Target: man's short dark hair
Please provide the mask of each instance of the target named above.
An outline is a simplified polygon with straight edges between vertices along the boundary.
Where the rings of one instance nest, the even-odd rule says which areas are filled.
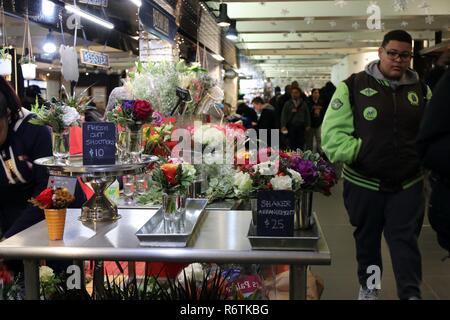
[[[260,97],[256,97],[252,100],[252,104],[264,104],[264,100]]]
[[[385,47],[389,42],[393,40],[394,41],[405,42],[412,45],[412,39],[411,35],[407,32],[403,30],[392,30],[384,35],[383,41],[381,45],[383,47]]]
[[[297,90],[301,95],[302,93],[302,91],[300,87],[293,86],[291,89],[291,92],[295,90]]]
[[[274,90],[276,94],[277,93],[280,93],[281,92],[281,88],[278,86],[276,86]]]

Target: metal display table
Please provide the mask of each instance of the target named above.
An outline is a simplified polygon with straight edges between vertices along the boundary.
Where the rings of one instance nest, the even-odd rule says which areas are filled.
[[[38,159],[34,161],[35,164],[46,167],[51,175],[60,176],[74,176],[81,177],[84,182],[90,184],[95,194],[82,206],[82,213],[79,220],[86,222],[113,221],[120,218],[116,204],[110,201],[104,193],[106,189],[114,182],[117,176],[126,175],[133,175],[142,173],[149,164],[157,160],[156,156],[142,155],[141,163],[122,163],[118,162],[112,165],[83,165],[83,156],[70,156],[68,164],[62,164],[56,163],[54,157],[47,157]]]
[[[78,222],[79,209],[69,209],[67,213],[66,228],[63,241],[48,241],[47,228],[45,221],[39,223],[16,235],[0,243],[0,257],[6,258],[23,259],[25,267],[25,283],[27,299],[39,299],[38,263],[40,259],[103,260],[138,261],[207,262],[249,264],[290,264],[290,299],[306,299],[306,289],[307,265],[328,265],[332,262],[330,252],[319,224],[320,236],[316,251],[300,251],[252,250],[247,235],[252,212],[246,211],[206,211],[204,221],[196,235],[192,247],[182,248],[159,248],[141,247],[135,234],[150,218],[157,211],[139,209],[119,210],[123,218],[114,222],[86,223]]]

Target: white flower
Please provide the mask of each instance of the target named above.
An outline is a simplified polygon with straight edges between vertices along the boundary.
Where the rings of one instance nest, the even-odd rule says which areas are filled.
[[[262,175],[274,175],[276,174],[278,170],[277,170],[275,162],[271,161],[267,161],[254,166],[255,171],[260,173]]]
[[[41,266],[39,269],[39,278],[41,282],[47,282],[51,281],[54,277],[54,273],[52,269],[46,266]]]
[[[196,281],[203,281],[203,277],[204,273],[202,264],[198,263],[194,263],[189,265],[185,268],[178,274],[177,279],[180,283],[184,285],[185,281],[184,274],[186,274],[186,278],[188,281],[193,277],[194,277]]]
[[[224,143],[225,135],[222,131],[214,127],[209,126],[207,125],[203,125],[203,126],[196,128],[193,137],[194,142],[198,143],[212,147],[212,148],[217,147]]]
[[[303,178],[302,178],[301,174],[296,171],[291,169],[287,169],[290,174],[291,174],[292,178],[296,183],[303,184],[304,182]]]
[[[234,184],[238,192],[238,194],[244,194],[250,192],[252,187],[252,180],[249,174],[241,172],[237,172],[234,176]]]
[[[270,180],[271,184],[272,184],[273,190],[292,190],[292,181],[291,177],[287,176],[276,176]]]
[[[74,124],[80,119],[80,115],[76,109],[72,107],[66,105],[62,107],[63,113],[63,119],[64,125],[69,127],[70,126]]]
[[[196,170],[193,165],[187,163],[183,163],[182,166],[182,171],[184,176],[187,177],[194,178],[196,174]]]

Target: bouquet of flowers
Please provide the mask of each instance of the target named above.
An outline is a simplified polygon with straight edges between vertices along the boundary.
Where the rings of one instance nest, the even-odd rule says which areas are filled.
[[[151,103],[147,101],[143,100],[123,100],[120,105],[117,106],[110,112],[107,115],[108,120],[120,125],[124,127],[127,127],[131,130],[139,130],[143,124],[153,122],[153,108]]]
[[[315,154],[310,151],[303,152],[305,153],[299,152],[290,153],[282,155],[289,161],[289,167],[293,170],[297,172],[303,177],[304,181],[302,185],[302,190],[308,191],[319,192],[327,196],[331,195],[330,189],[338,182],[338,178],[336,174],[336,171],[333,165],[323,159],[319,154],[315,153]]]
[[[272,157],[275,155],[269,151],[270,156],[269,160],[262,162],[262,153],[267,152],[265,149],[259,152],[258,157],[258,164],[253,164],[245,163],[242,165],[238,165],[238,169],[234,177],[235,192],[237,196],[246,198],[252,196],[256,192],[260,190],[290,190],[296,192],[300,191],[304,182],[302,175],[290,168],[287,159],[279,157],[278,159]]]
[[[40,125],[46,125],[51,127],[54,133],[62,133],[71,126],[75,126],[79,124],[80,116],[79,112],[75,108],[60,102],[53,102],[48,106],[40,106],[36,98],[36,103],[32,107],[31,111],[36,114],[36,117],[31,119],[29,122],[33,124]]]
[[[73,195],[69,191],[67,188],[62,188],[47,188],[42,191],[38,196],[29,200],[32,204],[42,209],[63,209],[68,207],[75,199]]]
[[[182,193],[186,193],[188,189],[193,182],[196,175],[196,171],[193,165],[186,163],[181,163],[172,160],[168,162],[163,164],[158,168],[154,169],[152,173],[152,180],[156,183],[157,187],[161,189],[164,193],[169,194]]]
[[[169,116],[173,106],[177,103],[176,89],[179,85],[179,72],[177,71],[176,64],[172,62],[152,62],[144,63],[138,62],[136,65],[136,72],[130,74],[130,79],[124,84],[128,91],[132,93],[133,97],[140,100],[144,100],[150,102],[154,110],[159,112],[165,116]]]
[[[176,120],[175,118],[163,118],[159,112],[153,112],[154,122],[148,127],[144,128],[144,138],[146,143],[145,146],[144,153],[151,154],[163,157],[169,157],[171,154],[171,150],[176,146],[177,142],[175,141],[171,141],[172,134],[175,129],[175,125],[174,124]]]

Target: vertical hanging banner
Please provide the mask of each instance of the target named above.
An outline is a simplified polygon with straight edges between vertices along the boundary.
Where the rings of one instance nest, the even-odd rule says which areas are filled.
[[[174,39],[176,35],[177,30],[177,26],[175,22],[175,18],[159,6],[154,3],[149,2],[144,0],[141,7],[139,11],[139,17],[143,25],[145,30],[157,36],[162,39],[167,41],[174,44]]]

